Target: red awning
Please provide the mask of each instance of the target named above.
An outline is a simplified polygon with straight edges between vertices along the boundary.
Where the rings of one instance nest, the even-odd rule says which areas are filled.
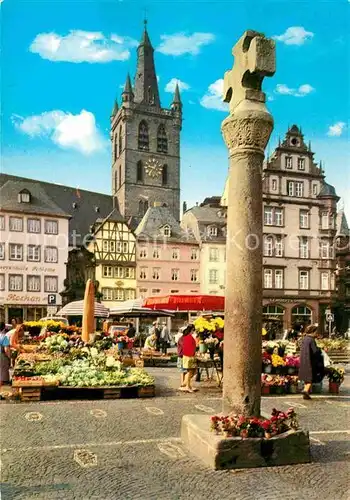
[[[147,297],[142,306],[154,309],[162,309],[176,311],[224,311],[225,298],[224,296],[210,295],[169,295],[165,296]]]

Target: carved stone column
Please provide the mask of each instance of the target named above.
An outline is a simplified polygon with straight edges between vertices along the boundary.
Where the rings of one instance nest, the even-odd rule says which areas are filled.
[[[230,102],[230,115],[222,122],[222,133],[229,151],[230,170],[229,175],[227,233],[227,265],[225,313],[224,362],[223,393],[223,411],[250,416],[260,416],[261,384],[262,283],[262,248],[263,244],[262,203],[262,168],[265,148],[273,128],[273,120],[265,106],[265,94],[260,90],[263,77],[274,72],[274,43],[257,32],[246,32],[234,48],[235,65],[232,71],[225,75],[226,93],[226,101]]]

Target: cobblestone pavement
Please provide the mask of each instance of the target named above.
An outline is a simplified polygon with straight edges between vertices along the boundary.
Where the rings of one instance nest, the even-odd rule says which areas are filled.
[[[300,499],[349,500],[350,414],[349,376],[340,396],[317,395],[310,401],[303,401],[300,396],[266,397],[262,403],[263,411],[268,412],[274,407],[285,409],[292,405],[297,409],[302,427],[310,431],[313,462],[306,465],[234,471],[217,472],[208,469],[188,453],[180,441],[180,425],[182,416],[189,413],[210,414],[221,410],[220,391],[214,384],[202,383],[204,389],[192,396],[174,392],[179,376],[174,368],[148,369],[155,374],[159,390],[156,399],[140,399],[48,402],[26,404],[0,404],[2,499],[31,500],[75,499],[168,500],[289,500]]]

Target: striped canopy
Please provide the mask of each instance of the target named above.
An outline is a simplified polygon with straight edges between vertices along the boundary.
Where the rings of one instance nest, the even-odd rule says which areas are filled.
[[[163,317],[168,316],[173,316],[173,313],[163,310],[153,309],[141,307],[144,299],[140,298],[137,299],[125,301],[113,307],[109,311],[109,316],[117,316],[130,317],[155,316]]]
[[[59,311],[55,315],[68,316],[83,316],[84,302],[85,301],[81,300],[79,301],[75,301],[71,302],[65,306]],[[109,311],[102,303],[95,302],[94,307],[94,317],[108,318]]]

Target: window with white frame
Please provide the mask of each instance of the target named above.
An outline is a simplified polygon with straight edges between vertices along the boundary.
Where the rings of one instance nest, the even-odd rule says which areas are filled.
[[[122,249],[123,253],[128,253],[129,247],[129,245],[127,241],[123,241],[122,244]]]
[[[23,218],[19,217],[10,217],[9,220],[9,229],[10,231],[19,232],[23,231]]]
[[[5,258],[5,243],[0,243],[0,260],[4,260]]]
[[[321,217],[321,228],[324,229],[329,229],[329,213],[327,212],[322,212]]]
[[[5,230],[5,216],[1,215],[0,216],[0,231]]]
[[[145,298],[147,295],[148,289],[146,288],[140,288],[139,290],[140,296],[141,298]]]
[[[276,179],[272,179],[271,186],[272,191],[276,191],[277,189],[277,181]]]
[[[276,257],[282,257],[283,255],[283,240],[281,236],[276,236],[275,239],[275,252],[274,252]]]
[[[190,272],[190,278],[191,282],[198,282],[198,270],[196,269],[191,269]]]
[[[299,242],[299,257],[303,259],[305,259],[309,258],[309,241],[307,237],[300,237]]]
[[[52,234],[57,235],[58,233],[58,221],[56,220],[45,220],[45,225],[44,223],[45,230],[45,234]]]
[[[275,208],[274,211],[274,222],[276,226],[283,226],[284,222],[284,209],[282,208]]]
[[[9,244],[9,259],[12,260],[23,260],[23,245],[21,244]]]
[[[125,269],[124,267],[124,277],[127,279],[134,279],[135,275],[134,268],[130,267],[126,267]],[[121,269],[123,269],[122,267]]]
[[[274,244],[273,237],[271,236],[265,236],[264,239],[264,256],[273,256],[273,250]]]
[[[207,235],[210,236],[217,236],[217,233],[218,231],[216,226],[208,226],[207,231]]]
[[[167,237],[170,237],[171,235],[171,230],[170,226],[167,225],[163,227],[163,235]]]
[[[113,277],[113,267],[111,266],[103,266],[103,277]]]
[[[41,286],[41,280],[40,276],[36,275],[28,275],[27,278],[27,291],[30,292],[40,292]]]
[[[219,260],[219,249],[217,248],[209,248],[209,261],[212,262],[218,262]]]
[[[273,274],[272,269],[264,269],[264,288],[273,288],[273,279],[272,281]]]
[[[102,242],[102,246],[103,252],[108,252],[109,250],[109,244],[108,240],[103,240]]]
[[[329,259],[330,257],[330,245],[329,241],[325,240],[321,240],[320,243],[320,255],[321,259]]]
[[[171,289],[170,292],[170,294],[175,294],[179,293],[179,290],[175,289]]]
[[[27,231],[30,233],[40,233],[41,231],[41,223],[40,219],[30,218],[28,218],[27,221]]]
[[[160,251],[159,247],[154,247],[153,250],[153,258],[155,259],[159,259],[160,257]]]
[[[57,247],[49,246],[47,246],[46,248],[45,246],[44,257],[45,262],[52,263],[57,263],[58,261],[58,251]]]
[[[156,295],[160,294],[161,290],[159,289],[152,289],[152,295]]]
[[[172,248],[171,255],[173,260],[179,260],[180,256],[180,252],[179,248]]]
[[[302,229],[309,229],[310,214],[309,210],[301,209],[300,208],[299,215],[299,227]]]
[[[209,272],[209,283],[212,284],[217,284],[218,282],[218,270],[214,269],[210,269]]]
[[[147,272],[148,268],[146,267],[142,267],[141,266],[139,275],[140,279],[147,279]]]
[[[191,260],[197,260],[198,258],[198,249],[196,248],[191,248]]]
[[[115,267],[114,266],[113,272],[114,270],[114,277],[120,279],[124,278],[124,268],[119,266]]]
[[[177,281],[179,280],[180,270],[178,269],[172,269],[171,272],[171,277],[172,281]]]
[[[9,291],[23,291],[23,276],[21,275],[10,274],[9,277]]]
[[[116,242],[113,240],[109,240],[109,251],[113,253],[116,252]],[[121,251],[121,242],[117,242],[117,253],[120,253]]]
[[[283,269],[275,269],[274,274],[274,288],[278,289],[282,289],[283,287]]]
[[[114,289],[112,288],[103,287],[101,291],[102,292],[102,296],[103,300],[107,301],[112,300],[113,300],[113,295]]]
[[[124,295],[125,297],[124,291],[125,290],[121,288],[117,288],[113,291],[115,291],[114,296],[114,300],[119,301],[123,301],[125,300]]]
[[[318,193],[318,188],[317,184],[313,184],[312,188],[313,192],[313,196],[314,195],[316,196]]]
[[[293,165],[293,161],[291,156],[286,156],[285,159],[285,168],[288,169],[292,169]]]
[[[329,272],[321,272],[321,290],[329,290],[330,288]]]
[[[136,298],[136,293],[134,289],[125,289],[125,295],[124,293],[125,300],[132,300]]]
[[[141,248],[140,246],[139,253],[139,257],[142,258],[147,258],[147,248],[146,246],[142,246]]]
[[[58,277],[56,276],[45,276],[44,279],[44,291],[46,292],[57,293],[58,291]]]
[[[269,207],[265,206],[264,209],[264,225],[273,225],[273,211],[272,207]]]
[[[152,279],[155,280],[159,280],[160,278],[160,268],[156,267],[155,266],[152,270]]]
[[[307,270],[299,270],[299,289],[304,290],[310,289],[309,288],[309,271]]]
[[[40,260],[40,253],[41,247],[37,245],[28,245],[27,248],[27,261],[39,262]]]
[[[1,273],[0,276],[0,291],[4,291],[5,289],[5,274]]]
[[[304,186],[303,182],[295,182],[295,196],[298,197],[303,197]]]
[[[297,164],[298,170],[304,171],[305,169],[305,158],[301,157],[299,157],[298,160]]]

